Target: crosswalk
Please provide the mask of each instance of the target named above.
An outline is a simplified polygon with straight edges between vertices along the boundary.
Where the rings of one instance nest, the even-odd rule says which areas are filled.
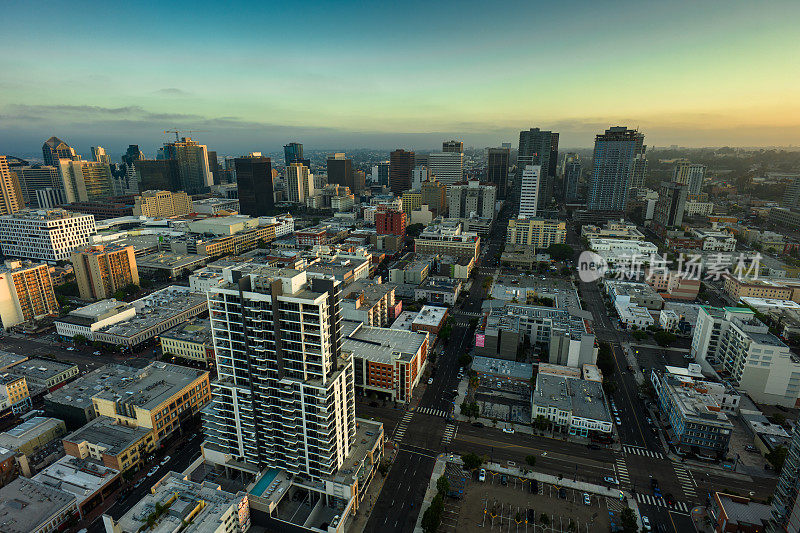
[[[439,409],[435,409],[427,407],[421,407],[416,409],[416,411],[425,414],[433,416],[446,417],[448,416],[448,412],[444,410]]]
[[[622,448],[625,453],[637,455],[650,457],[660,459],[664,459],[664,455],[662,453],[649,450],[640,447],[628,445],[623,445]]]
[[[605,498],[607,509],[612,512],[616,512],[619,513],[623,511],[627,507],[627,503],[616,498],[609,498]]]
[[[696,487],[696,483],[690,471],[681,464],[679,463],[673,462],[673,466],[677,477],[681,485],[683,491],[687,498],[694,500],[697,496],[695,488]]]
[[[623,457],[616,457],[616,471],[617,477],[620,483],[629,484],[630,480],[626,463]]]
[[[452,441],[455,436],[457,432],[457,424],[448,424],[445,429],[442,439],[442,444],[447,444]]]
[[[676,511],[685,513],[689,513],[689,508],[684,502],[677,502],[672,505],[667,504],[664,498],[653,496],[646,494],[637,493],[636,498],[637,502],[657,506],[664,507]]]
[[[403,416],[401,420],[398,424],[395,429],[394,438],[395,443],[399,443],[402,439],[408,425],[413,417],[414,411],[407,411]]]

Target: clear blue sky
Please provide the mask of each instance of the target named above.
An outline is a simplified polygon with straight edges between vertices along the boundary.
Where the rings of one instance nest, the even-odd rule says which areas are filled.
[[[97,143],[116,153],[131,143],[139,143],[149,152],[165,138],[161,130],[174,128],[208,130],[194,135],[219,151],[272,150],[290,140],[300,140],[310,148],[391,147],[433,148],[444,138],[456,137],[475,147],[516,141],[520,129],[536,126],[561,131],[563,146],[590,146],[594,134],[615,123],[641,127],[648,144],[690,146],[800,144],[800,66],[796,23],[800,18],[800,1],[774,1],[764,4],[738,1],[606,2],[228,2],[4,2],[0,56],[0,151],[35,152],[49,135],[57,135],[84,152]]]

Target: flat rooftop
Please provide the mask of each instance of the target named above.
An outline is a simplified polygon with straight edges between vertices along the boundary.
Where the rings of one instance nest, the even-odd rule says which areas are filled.
[[[59,489],[75,496],[79,505],[85,500],[101,489],[119,475],[119,471],[108,467],[97,461],[82,459],[67,455],[61,458],[53,464],[36,474],[33,479],[47,486]]]
[[[181,324],[161,334],[160,337],[163,338],[173,339],[186,342],[202,343],[210,346],[213,342],[212,337],[211,324],[209,319],[195,319],[185,323]]]
[[[0,350],[0,372],[6,371],[10,367],[27,359],[27,356],[20,355]]]
[[[111,315],[122,311],[132,306],[126,302],[122,302],[112,298],[103,300],[81,307],[70,312],[70,315],[80,317],[95,319],[104,315]]]
[[[105,417],[97,417],[72,433],[65,436],[62,440],[75,443],[87,442],[105,449],[105,453],[112,455],[117,455],[147,435],[151,430],[144,427],[134,427],[118,424],[112,419]]]
[[[533,365],[528,363],[524,363],[488,357],[475,356],[472,363],[472,369],[480,373],[487,373],[499,376],[520,379],[530,380],[533,374]]]
[[[26,380],[37,381],[46,381],[55,377],[74,368],[77,369],[77,365],[72,363],[64,363],[48,359],[32,358],[14,365],[9,371],[17,375],[24,376]]]
[[[343,320],[343,339],[342,349],[353,353],[354,357],[385,364],[393,364],[395,360],[411,361],[422,347],[426,340],[427,334],[398,329],[385,328],[366,326],[359,322]]]
[[[187,267],[203,262],[207,260],[207,256],[192,254],[177,254],[169,252],[158,252],[140,256],[135,259],[138,267],[152,268],[171,269]]]
[[[602,387],[598,382],[540,373],[537,377],[533,403],[537,406],[552,406],[564,411],[570,411],[573,416],[599,421],[610,422],[611,417],[605,402]]]
[[[30,441],[38,438],[50,431],[63,425],[62,421],[58,419],[45,417],[33,417],[22,423],[0,434],[0,447],[8,449],[16,449]]]
[[[412,325],[436,327],[440,325],[442,321],[448,312],[448,308],[429,305],[424,305],[412,320]]]
[[[4,533],[29,533],[37,530],[56,516],[67,510],[76,503],[75,495],[30,479],[19,477],[0,489],[0,530]]]
[[[391,326],[392,329],[411,330],[412,325],[418,313],[411,311],[403,311],[394,321]]]
[[[105,327],[96,332],[124,337],[132,337],[155,326],[171,319],[187,310],[201,306],[207,306],[207,298],[205,293],[192,291],[187,287],[173,285],[132,302],[132,304],[136,309],[136,315],[130,319],[126,320]]]

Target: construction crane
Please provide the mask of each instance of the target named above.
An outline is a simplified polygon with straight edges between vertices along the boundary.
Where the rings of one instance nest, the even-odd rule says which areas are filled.
[[[164,130],[163,132],[164,134],[173,133],[175,134],[176,142],[180,142],[179,134],[182,133],[187,133],[189,134],[199,132],[206,132],[209,130]]]

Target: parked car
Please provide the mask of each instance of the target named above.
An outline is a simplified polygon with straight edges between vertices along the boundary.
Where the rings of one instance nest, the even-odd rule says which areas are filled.
[[[151,477],[158,471],[159,467],[157,464],[156,466],[152,467],[147,473],[147,477]]]
[[[159,464],[162,466],[166,464],[171,460],[171,456],[167,455],[161,460]]]
[[[512,434],[516,431],[513,428],[509,427],[504,427],[502,431],[504,432],[502,433]]]
[[[504,486],[508,484],[508,479],[507,475],[503,474],[502,476],[501,474],[501,485],[505,485]]]
[[[75,348],[70,346],[71,347],[67,347],[66,350],[69,351],[75,351]]]
[[[433,381],[434,381],[432,377],[430,378],[429,378],[427,382],[429,385],[433,383]]]
[[[583,500],[585,505],[591,505],[591,499],[588,493],[584,493],[583,496]]]
[[[134,488],[138,488],[140,486],[144,483],[145,478],[140,478],[133,486]]]
[[[485,481],[486,477],[486,471],[485,469],[481,469],[478,476],[478,481],[483,482]]]
[[[618,484],[618,482],[614,477],[610,476],[606,476],[603,478],[606,483],[613,484]]]
[[[643,530],[646,531],[650,531],[651,529],[650,523],[648,517],[643,515],[641,517],[641,521],[643,526]]]
[[[101,355],[101,352],[98,350],[99,351],[95,351],[94,350],[93,355],[97,356]]]

